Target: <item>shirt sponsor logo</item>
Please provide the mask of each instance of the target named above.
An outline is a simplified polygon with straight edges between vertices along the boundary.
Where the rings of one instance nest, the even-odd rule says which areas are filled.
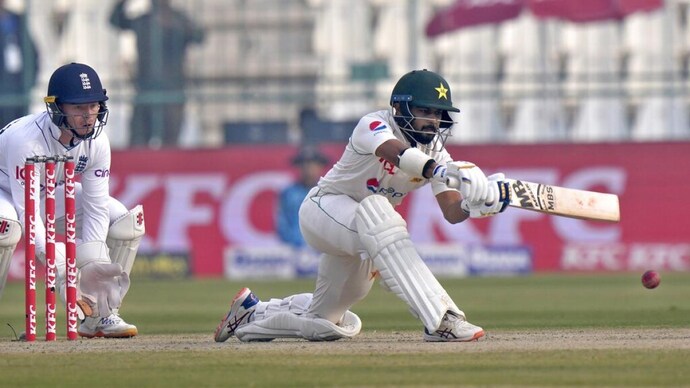
[[[99,169],[95,171],[95,176],[98,177],[109,177],[110,175],[110,171],[107,169]]]
[[[367,189],[373,193],[395,198],[402,197],[406,194],[397,191],[392,187],[384,188],[380,187],[380,182],[376,178],[372,178],[366,181],[366,186],[367,184]]]
[[[374,193],[376,193],[379,186],[379,183],[377,179],[376,178],[372,178],[368,180],[367,179],[366,186],[367,184],[367,189],[373,192]]]
[[[387,126],[383,123],[379,121],[374,121],[369,124],[370,131],[378,131],[387,128]]]

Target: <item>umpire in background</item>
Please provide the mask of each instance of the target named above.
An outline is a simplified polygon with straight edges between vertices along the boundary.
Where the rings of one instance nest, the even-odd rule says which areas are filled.
[[[292,165],[299,169],[299,174],[297,180],[279,193],[276,216],[276,230],[280,240],[297,248],[305,247],[305,242],[300,230],[298,214],[300,206],[311,188],[315,186],[323,173],[325,168],[329,163],[329,159],[316,148],[312,146],[305,146],[296,154],[292,160]]]

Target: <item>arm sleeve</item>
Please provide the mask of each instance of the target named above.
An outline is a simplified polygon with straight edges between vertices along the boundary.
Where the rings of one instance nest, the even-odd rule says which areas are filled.
[[[364,116],[359,122],[353,131],[352,140],[352,145],[356,152],[364,154],[375,154],[376,149],[385,142],[392,139],[396,139],[390,124],[374,116]]]
[[[92,142],[93,146],[90,153],[93,161],[83,173],[81,177],[82,191],[83,220],[82,231],[82,242],[99,241],[106,241],[110,220],[108,208],[109,194],[109,181],[111,158],[111,153],[108,139],[105,133],[101,133],[96,140]]]

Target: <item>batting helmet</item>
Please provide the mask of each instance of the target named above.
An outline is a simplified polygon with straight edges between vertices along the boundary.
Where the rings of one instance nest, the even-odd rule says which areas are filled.
[[[62,66],[55,70],[49,81],[47,95],[44,99],[49,114],[53,122],[59,127],[61,127],[66,124],[66,117],[58,105],[63,104],[82,104],[98,102],[100,106],[98,117],[99,123],[93,131],[86,136],[80,136],[73,131],[76,137],[83,139],[97,136],[107,120],[108,110],[105,101],[109,100],[106,94],[106,89],[103,88],[99,77],[95,70],[86,64],[76,63],[72,63]]]
[[[433,140],[424,134],[414,130],[412,122],[415,118],[410,108],[415,107],[438,109],[442,110],[442,116],[439,126],[442,130],[438,137],[442,146],[449,134],[448,129],[453,125],[453,121],[448,112],[459,112],[460,110],[453,106],[450,88],[446,80],[437,73],[424,69],[411,71],[400,78],[393,89],[390,102],[392,106],[397,103],[399,104],[399,114],[395,116],[396,122],[410,138],[422,144],[429,144]]]
[[[411,71],[399,79],[393,90],[391,98],[391,104],[398,102],[406,102],[410,105],[420,107],[440,109],[446,111],[459,112],[458,108],[453,107],[452,103],[450,87],[443,77],[429,70],[424,69]]]

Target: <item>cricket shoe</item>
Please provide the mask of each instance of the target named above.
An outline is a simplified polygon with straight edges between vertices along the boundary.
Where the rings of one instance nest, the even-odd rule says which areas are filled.
[[[465,342],[474,341],[484,336],[485,333],[481,327],[474,325],[466,321],[464,317],[448,311],[444,316],[438,329],[431,333],[425,328],[424,331],[424,340],[428,342]]]
[[[112,314],[104,318],[98,317],[94,318],[90,317],[86,317],[79,326],[78,333],[80,336],[88,338],[100,337],[109,338],[127,338],[136,336],[138,333],[136,326],[127,323],[116,314]]]
[[[217,327],[214,334],[214,338],[216,342],[223,342],[232,336],[233,336],[237,328],[249,322],[255,311],[257,305],[260,301],[251,291],[249,288],[242,288],[235,296],[231,303],[229,312],[226,314]]]

